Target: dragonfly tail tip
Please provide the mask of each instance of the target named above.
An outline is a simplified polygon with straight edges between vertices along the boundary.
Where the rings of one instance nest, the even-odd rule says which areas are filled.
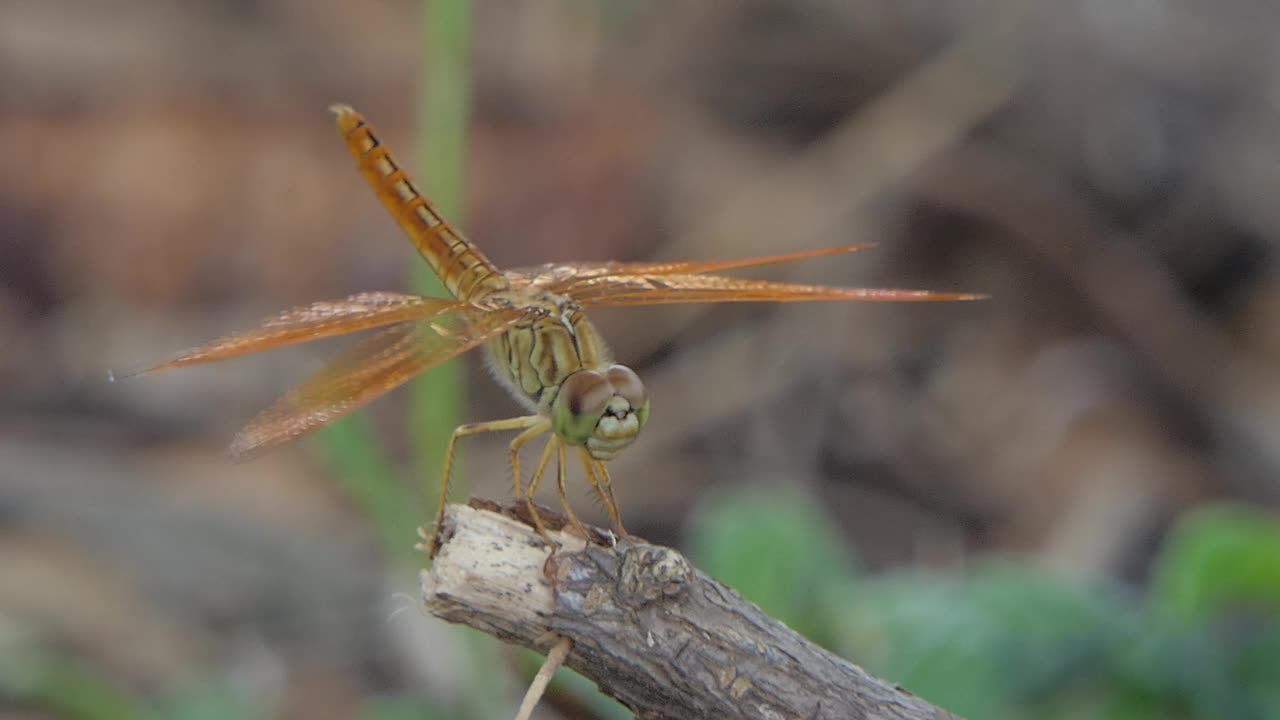
[[[340,132],[344,137],[348,135],[354,130],[359,127],[364,123],[364,118],[351,106],[344,103],[336,103],[331,105],[329,109],[336,117],[336,122]]]
[[[118,372],[113,369],[106,370],[106,376],[108,383],[114,383],[129,380],[140,375],[147,374],[159,368],[152,367],[136,370],[131,370],[122,372]]]

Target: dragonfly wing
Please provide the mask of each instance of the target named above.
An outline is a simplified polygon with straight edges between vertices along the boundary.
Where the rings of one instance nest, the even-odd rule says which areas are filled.
[[[875,244],[859,244],[747,258],[703,261],[641,262],[610,261],[595,263],[587,262],[553,263],[542,266],[511,271],[507,274],[517,276],[536,287],[563,294],[573,294],[575,289],[603,277],[665,276],[679,274],[699,274],[770,265],[855,252],[873,247]]]
[[[428,369],[465,352],[508,329],[523,317],[523,310],[511,309],[469,318],[465,312],[429,320],[421,319],[397,324],[375,334],[348,350],[260,414],[238,433],[231,446],[232,455],[240,456],[279,445],[327,424],[369,403]]]
[[[984,299],[983,295],[964,293],[951,293],[904,289],[848,288],[798,284],[726,277],[717,275],[672,274],[668,275],[617,275],[596,277],[579,284],[568,293],[585,307],[714,302],[785,302],[830,301],[947,301]]]
[[[322,301],[289,309],[265,319],[254,329],[216,339],[203,345],[180,353],[138,374],[149,373],[230,358],[267,349],[384,326],[416,319],[430,319],[459,309],[466,305],[457,301],[386,292],[367,292],[332,301]]]

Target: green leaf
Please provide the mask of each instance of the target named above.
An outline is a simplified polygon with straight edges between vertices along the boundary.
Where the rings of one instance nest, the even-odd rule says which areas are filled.
[[[1155,699],[1178,711],[1178,717],[1224,720],[1258,720],[1280,716],[1280,586],[1280,525],[1265,514],[1243,506],[1223,504],[1202,509],[1188,516],[1172,534],[1153,572],[1148,618],[1135,642],[1117,654],[1113,670],[1129,692]]]
[[[1043,710],[1025,714],[1035,707],[1046,707],[1063,688],[1087,688],[1098,680],[1100,667],[1111,647],[1132,635],[1128,608],[1113,595],[1075,587],[1028,568],[999,561],[978,565],[968,577],[919,572],[900,573],[864,581],[851,595],[840,647],[850,658],[931,701],[967,717],[998,718],[1045,717]]]
[[[190,685],[170,693],[159,705],[159,710],[152,716],[169,720],[247,720],[265,717],[263,712],[253,707],[249,699],[223,680],[207,679],[199,683]]]
[[[73,720],[126,720],[145,716],[145,706],[123,690],[112,685],[108,677],[97,674],[95,669],[73,658],[46,650],[24,638],[2,637],[0,641],[0,699],[7,699],[35,708],[45,708],[58,717]]]
[[[1249,610],[1269,617],[1280,618],[1280,523],[1268,515],[1248,507],[1223,504],[1197,511],[1189,516],[1177,527],[1156,567],[1152,588],[1152,609],[1178,623],[1197,624],[1227,609]]]
[[[710,495],[693,517],[687,546],[698,566],[807,637],[821,644],[829,644],[833,637],[832,619],[835,605],[855,578],[854,566],[846,551],[846,543],[825,513],[809,496],[784,490],[757,488]]]

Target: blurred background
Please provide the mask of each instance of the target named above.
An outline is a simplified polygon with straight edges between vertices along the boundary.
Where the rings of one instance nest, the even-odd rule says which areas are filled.
[[[509,718],[538,658],[414,610],[415,526],[430,521],[443,439],[456,422],[510,417],[517,409],[472,355],[309,440],[237,465],[224,452],[236,429],[342,346],[327,342],[109,385],[107,372],[135,369],[289,306],[363,291],[424,289],[423,267],[354,169],[325,109],[338,100],[360,108],[456,223],[504,268],[556,260],[711,259],[875,241],[877,249],[762,271],[783,280],[989,292],[987,303],[626,308],[592,315],[619,358],[645,377],[654,413],[640,440],[611,466],[624,516],[632,532],[688,550],[700,565],[818,642],[934,702],[972,718],[1280,718],[1280,279],[1274,259],[1280,231],[1280,60],[1273,43],[1280,5],[1252,0],[1085,0],[1033,3],[963,0],[749,0],[740,2],[340,0],[7,0],[0,8],[0,716],[7,718]],[[509,497],[504,437],[479,437],[466,444],[454,496]],[[628,714],[565,671],[540,709],[542,718],[626,718]],[[573,474],[575,507],[596,523],[605,519]]]

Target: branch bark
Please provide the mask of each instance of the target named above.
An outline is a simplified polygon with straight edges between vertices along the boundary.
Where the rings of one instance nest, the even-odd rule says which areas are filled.
[[[675,550],[638,541],[617,541],[600,531],[591,543],[553,529],[551,535],[563,545],[553,556],[517,510],[504,510],[493,504],[474,500],[469,506],[449,505],[439,534],[440,548],[431,568],[419,574],[424,608],[433,615],[545,653],[562,636],[573,641],[566,663],[644,719],[712,718],[954,720],[956,716],[935,707],[815,645],[697,569]],[[544,521],[556,517],[543,511]]]

